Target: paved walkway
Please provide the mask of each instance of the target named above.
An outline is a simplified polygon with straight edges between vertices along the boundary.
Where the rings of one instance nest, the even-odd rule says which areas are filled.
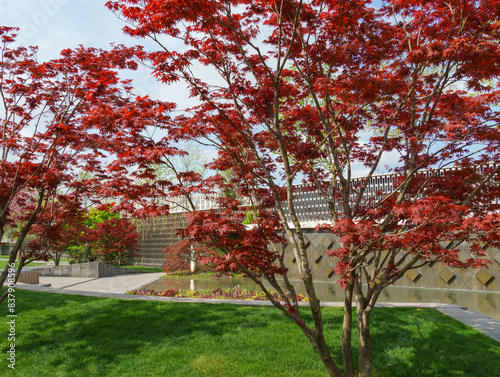
[[[146,273],[142,274],[134,274],[118,275],[109,277],[93,278],[71,277],[43,276],[38,277],[41,285],[49,285],[53,289],[59,289],[76,291],[80,292],[111,293],[123,294],[130,290],[137,289],[150,283],[159,277],[165,275],[165,273]]]
[[[227,303],[238,305],[273,305],[267,301],[228,300],[173,298],[166,297],[127,295],[127,291],[141,288],[165,273],[146,273],[97,278],[80,278],[45,276],[40,276],[40,284],[33,285],[18,283],[17,288],[26,290],[98,297],[117,298],[135,300],[146,300],[218,304]],[[500,343],[500,322],[478,312],[469,310],[465,307],[449,304],[423,303],[378,303],[376,307],[399,307],[434,308],[447,315],[465,324],[474,328]],[[343,306],[342,302],[322,302],[323,306]],[[299,305],[307,306],[308,302],[303,302]]]

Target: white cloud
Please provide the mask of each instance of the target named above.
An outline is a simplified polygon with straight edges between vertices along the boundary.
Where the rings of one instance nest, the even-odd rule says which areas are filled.
[[[40,49],[39,56],[42,61],[58,57],[60,50],[67,48],[73,48],[80,44],[106,48],[113,41],[125,41],[125,37],[121,31],[122,22],[103,6],[107,0],[0,0],[0,6],[3,10],[2,24],[20,27],[18,43],[22,45],[37,45]]]
[[[42,61],[58,58],[61,50],[68,48],[75,48],[79,45],[108,49],[111,43],[122,44],[129,46],[138,45],[145,45],[149,48],[155,48],[151,41],[143,39],[136,39],[124,34],[122,29],[126,24],[104,6],[107,0],[0,0],[0,25],[20,27],[17,44],[25,46],[31,45],[39,47],[38,58]],[[183,85],[179,84],[168,87],[155,80],[151,75],[149,69],[141,67],[137,72],[123,73],[124,77],[133,78],[137,94],[178,103],[180,109],[194,105],[193,100],[188,100],[188,92]]]

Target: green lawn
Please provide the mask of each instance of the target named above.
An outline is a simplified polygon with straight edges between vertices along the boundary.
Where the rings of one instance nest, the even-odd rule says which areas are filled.
[[[119,267],[122,267],[137,270],[146,272],[150,272],[154,273],[159,272],[163,272],[163,268],[161,267],[150,267],[142,266],[144,267],[138,266],[132,266],[122,265]]]
[[[4,258],[0,259],[0,269],[4,269],[8,262],[8,258],[4,259],[2,259]],[[26,266],[26,267],[31,266],[45,265],[43,264],[45,263],[41,263],[33,262],[27,265]],[[16,268],[18,266],[19,262],[16,261],[15,264]]]
[[[0,354],[0,376],[85,376],[197,376],[201,377],[296,376],[325,376],[323,366],[301,331],[274,308],[246,306],[135,301],[42,293],[16,290],[16,374],[8,369],[7,308],[4,302],[0,309]],[[500,344],[434,310],[402,308],[377,309],[373,319],[374,377],[462,376],[489,377],[500,377]],[[329,344],[338,344],[342,319],[341,310],[337,308],[325,308],[324,314]],[[333,353],[337,361],[341,359],[339,347],[333,347]]]
[[[149,267],[143,266],[145,267],[137,266],[123,266],[123,265],[119,267],[121,267],[138,270],[146,272],[163,272],[163,268],[161,267]],[[6,267],[7,261],[9,257],[8,255],[0,255],[0,269],[2,269]],[[27,265],[28,266],[34,266],[43,265],[44,263],[33,262]],[[60,262],[69,262],[69,259],[61,259]],[[18,262],[16,262],[16,267],[18,264]]]

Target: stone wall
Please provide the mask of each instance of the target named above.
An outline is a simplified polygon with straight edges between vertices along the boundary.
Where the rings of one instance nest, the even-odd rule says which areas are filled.
[[[183,228],[187,223],[182,213],[175,213],[168,216],[164,216],[135,221],[138,233],[141,235],[140,244],[140,250],[136,253],[139,255],[128,259],[128,264],[134,265],[162,267],[165,263],[163,251],[168,246],[178,243],[181,239],[177,234],[177,230]]]

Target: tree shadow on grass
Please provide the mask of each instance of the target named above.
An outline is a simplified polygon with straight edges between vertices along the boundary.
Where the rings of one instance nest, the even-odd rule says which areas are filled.
[[[374,310],[372,321],[372,338],[374,377],[441,376],[500,377],[500,344],[492,339],[461,323],[433,309],[399,308]]]
[[[115,299],[103,299],[47,293],[23,292],[18,304],[18,340],[17,345],[18,367],[25,376],[65,375],[72,376],[121,376],[127,367],[140,369],[126,375],[207,375],[203,368],[209,365],[210,370],[220,368],[219,364],[227,363],[218,375],[251,375],[251,368],[258,369],[260,365],[268,364],[271,369],[278,371],[285,368],[284,373],[274,372],[268,375],[293,375],[285,371],[289,368],[293,370],[298,365],[312,371],[297,375],[319,376],[323,374],[322,366],[306,340],[299,329],[273,308],[239,306],[227,304],[197,304],[150,301],[131,301]],[[277,334],[277,338],[288,331],[283,344],[265,339],[267,334]],[[296,360],[289,364],[275,355],[282,351],[288,360]],[[301,352],[311,354],[301,361]],[[197,359],[201,360],[199,368],[194,363]],[[239,373],[229,372],[232,368]],[[198,373],[190,368],[198,368]]]
[[[273,307],[254,307],[225,304],[199,304],[120,300],[22,291],[18,292],[16,353],[19,376],[133,376],[137,375],[196,376],[323,376],[325,371],[318,356],[298,328]],[[382,309],[377,308],[372,316],[373,377],[442,376],[500,377],[500,344],[435,310],[407,308]],[[343,311],[335,308],[324,308],[325,333],[335,359],[341,362],[340,338]],[[0,346],[4,354],[9,350],[5,342]],[[7,368],[4,362],[0,367],[0,373]],[[5,314],[6,306],[1,306],[0,314]],[[6,323],[0,323],[0,329],[7,329]]]

